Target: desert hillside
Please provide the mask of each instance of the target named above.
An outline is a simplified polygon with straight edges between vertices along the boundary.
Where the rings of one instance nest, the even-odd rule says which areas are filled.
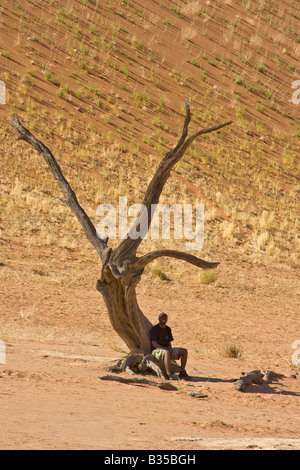
[[[225,247],[241,255],[269,262],[269,259],[295,267],[299,266],[297,255],[299,248],[299,161],[298,150],[300,134],[299,105],[292,103],[293,83],[299,79],[300,38],[299,33],[299,6],[296,2],[246,1],[204,2],[200,1],[178,2],[95,1],[41,2],[31,1],[15,2],[3,0],[0,12],[1,24],[0,50],[1,54],[1,78],[7,89],[7,104],[1,107],[1,199],[2,237],[23,237],[45,245],[57,244],[56,223],[60,223],[61,233],[65,232],[60,242],[77,249],[82,245],[79,234],[61,203],[53,198],[58,193],[45,167],[31,150],[14,143],[7,124],[7,116],[15,111],[28,127],[45,142],[54,153],[89,214],[94,218],[98,203],[117,203],[119,195],[127,195],[131,203],[139,202],[146,184],[162,156],[176,143],[183,122],[185,99],[190,99],[193,116],[191,131],[229,120],[234,121],[231,127],[199,139],[176,169],[161,201],[166,203],[201,202],[205,204],[206,235],[205,250],[209,253]]]
[[[0,448],[157,448],[191,448],[300,447],[293,439],[299,436],[299,365],[292,360],[294,342],[300,339],[299,325],[300,101],[300,3],[295,0],[144,0],[2,0],[0,8],[0,273],[0,339],[6,343],[6,365],[0,365],[0,395],[2,423],[6,431],[0,438]],[[95,212],[100,204],[119,205],[119,196],[127,196],[129,205],[141,202],[145,189],[162,157],[177,143],[184,123],[186,99],[190,101],[192,116],[190,132],[232,120],[232,125],[198,138],[174,169],[159,202],[170,204],[204,204],[204,247],[194,255],[221,263],[217,270],[205,276],[196,268],[179,261],[163,260],[151,264],[138,288],[140,306],[153,323],[159,311],[168,311],[177,343],[188,346],[190,374],[196,376],[206,398],[198,401],[183,393],[99,382],[108,362],[127,353],[124,344],[111,329],[103,302],[95,287],[101,268],[96,255],[71,212],[58,197],[62,196],[44,161],[25,143],[17,140],[7,118],[15,112],[25,126],[52,151],[82,205],[95,225],[100,221]],[[247,395],[234,390],[231,380],[252,369],[274,369],[279,375],[276,384],[251,386]],[[142,253],[161,248],[184,249],[184,240],[147,239],[141,246]],[[168,415],[157,415],[155,400],[162,406],[167,393],[171,397]],[[126,440],[114,430],[127,426]]]

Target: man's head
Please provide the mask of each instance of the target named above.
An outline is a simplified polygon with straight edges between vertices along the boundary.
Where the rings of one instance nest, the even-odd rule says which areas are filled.
[[[168,319],[168,317],[166,313],[165,312],[161,312],[163,313],[160,313],[159,318],[159,322],[161,326],[162,324],[162,326],[166,324]]]

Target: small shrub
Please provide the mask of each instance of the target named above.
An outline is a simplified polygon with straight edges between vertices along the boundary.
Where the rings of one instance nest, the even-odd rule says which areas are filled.
[[[255,66],[255,69],[261,73],[264,73],[266,70],[266,65],[264,64],[259,64]]]
[[[217,277],[216,273],[212,271],[202,271],[199,275],[199,279],[202,285],[203,284],[211,284],[215,282]]]
[[[166,280],[168,279],[165,273],[158,268],[157,267],[153,267],[152,269],[151,267],[151,275],[152,273],[153,277],[157,277],[162,280]]]
[[[65,90],[61,89],[57,92],[57,96],[62,99],[64,99],[64,94],[65,96],[64,92],[64,91]]]
[[[45,77],[47,81],[50,81],[52,77],[52,73],[50,71],[46,71],[45,73]]]
[[[234,358],[238,359],[242,358],[243,354],[242,348],[234,344],[226,344],[220,349],[219,354],[223,357],[230,358]]]

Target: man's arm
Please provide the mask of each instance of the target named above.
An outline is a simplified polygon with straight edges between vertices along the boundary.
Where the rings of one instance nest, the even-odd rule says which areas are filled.
[[[168,350],[172,348],[171,343],[168,344],[168,347],[165,347],[161,345],[154,340],[151,341],[153,346],[155,349],[159,349]]]

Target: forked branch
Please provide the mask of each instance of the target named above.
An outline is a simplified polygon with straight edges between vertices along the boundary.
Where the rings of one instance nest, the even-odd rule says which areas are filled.
[[[148,225],[148,230],[151,224],[153,213],[151,206],[157,204],[165,184],[169,177],[172,169],[175,165],[183,156],[194,140],[201,135],[216,131],[232,123],[232,121],[205,128],[195,133],[191,136],[187,138],[189,124],[191,120],[189,101],[186,101],[186,115],[181,137],[175,147],[165,155],[158,167],[156,172],[146,190],[142,205],[146,208],[145,215],[147,218],[147,225],[145,222],[144,226]],[[114,253],[113,257],[120,260],[124,259],[128,259],[134,256],[141,242],[143,237],[133,239],[128,235],[126,239],[124,239]]]
[[[98,253],[103,264],[106,264],[110,258],[110,266],[121,267],[130,261],[136,260],[135,256],[138,248],[142,241],[143,237],[134,238],[128,235],[113,252],[107,245],[107,241],[98,238],[96,229],[84,210],[80,205],[74,192],[63,174],[59,165],[51,152],[45,145],[32,135],[30,131],[23,126],[17,116],[13,115],[9,118],[10,124],[17,134],[19,140],[24,140],[37,150],[40,155],[44,158],[61,190],[64,194],[64,198],[60,198],[71,210],[76,217],[83,228],[87,237]],[[158,167],[149,185],[146,190],[142,206],[146,209],[144,214],[148,221],[143,226],[149,229],[151,224],[153,215],[152,206],[158,203],[161,193],[173,167],[180,160],[192,143],[198,136],[218,130],[232,123],[228,122],[205,128],[195,133],[187,139],[189,125],[191,120],[191,115],[189,101],[186,101],[186,115],[181,136],[176,146],[169,152],[164,157]],[[151,253],[145,257],[139,259],[137,263],[140,267],[158,257],[163,256],[170,256],[176,258],[183,259],[197,266],[207,269],[216,267],[218,263],[209,263],[198,258],[192,255],[170,250]]]
[[[107,257],[110,250],[105,242],[97,237],[96,229],[84,210],[79,203],[75,194],[62,172],[61,169],[52,153],[45,145],[32,135],[30,131],[23,126],[17,116],[12,115],[8,118],[10,124],[17,134],[19,140],[23,140],[30,144],[44,159],[48,165],[55,179],[64,195],[64,198],[60,198],[71,210],[77,218],[83,229],[88,239],[94,247],[102,260],[103,263]]]

